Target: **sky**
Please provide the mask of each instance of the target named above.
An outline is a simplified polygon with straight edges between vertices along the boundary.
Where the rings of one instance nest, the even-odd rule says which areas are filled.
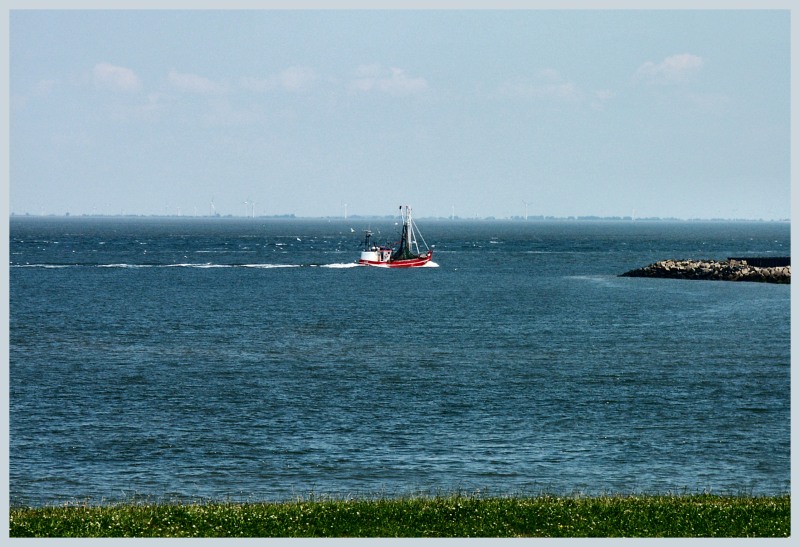
[[[14,214],[271,215],[326,216],[395,214],[399,205],[411,204],[417,217],[625,216],[646,217],[780,219],[790,218],[790,12],[785,10],[478,10],[370,11],[348,10],[125,10],[12,10],[9,14],[9,211]]]

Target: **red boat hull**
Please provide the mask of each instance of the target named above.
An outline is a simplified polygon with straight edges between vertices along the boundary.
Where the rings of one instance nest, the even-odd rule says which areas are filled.
[[[428,251],[426,254],[416,258],[400,260],[375,261],[359,259],[359,264],[367,266],[385,267],[392,268],[400,268],[419,267],[424,265],[431,261],[432,255],[432,251]]]

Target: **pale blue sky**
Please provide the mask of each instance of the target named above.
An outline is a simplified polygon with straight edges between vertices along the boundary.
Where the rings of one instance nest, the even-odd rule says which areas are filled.
[[[393,214],[400,203],[412,205],[417,216],[523,216],[527,200],[529,215],[670,216],[682,218],[788,218],[790,214],[790,24],[789,11],[90,11],[10,11],[10,211],[16,214],[210,214],[212,197],[218,213],[244,215],[253,200],[256,215],[330,216],[348,214]]]

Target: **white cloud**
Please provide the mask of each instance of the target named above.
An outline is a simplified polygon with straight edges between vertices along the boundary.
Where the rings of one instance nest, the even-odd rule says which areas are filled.
[[[284,89],[288,91],[300,91],[306,89],[314,83],[317,79],[316,72],[312,69],[304,67],[291,67],[279,73],[278,78],[279,85]]]
[[[537,99],[552,99],[568,101],[580,98],[580,93],[576,85],[571,82],[566,82],[546,84],[542,84],[533,82],[518,81],[516,82],[510,82],[501,87],[501,91],[505,94],[513,96]]]
[[[499,93],[504,96],[532,99],[571,102],[580,101],[584,95],[575,83],[564,80],[556,70],[547,69],[541,71],[532,79],[519,79],[502,84],[499,89]]]
[[[687,53],[685,54],[674,55],[666,58],[658,64],[649,61],[640,66],[636,73],[636,78],[642,81],[653,84],[666,84],[681,83],[686,81],[694,74],[698,72],[702,69],[704,62],[701,57]]]
[[[425,92],[428,88],[428,82],[423,78],[415,78],[408,76],[405,70],[394,67],[387,69],[378,64],[359,66],[356,72],[356,78],[351,81],[350,90],[358,92],[381,92],[396,96],[409,95]]]
[[[50,95],[53,90],[58,86],[59,82],[56,80],[51,80],[47,79],[39,81],[34,87],[34,94],[38,96],[45,96]]]
[[[256,92],[263,92],[277,89],[281,89],[292,92],[298,92],[305,91],[314,85],[319,78],[317,73],[314,69],[306,67],[297,66],[290,67],[277,74],[265,78],[243,77],[240,81],[240,86],[244,89]]]
[[[105,62],[94,65],[92,76],[94,85],[100,88],[116,91],[135,92],[141,89],[141,83],[137,75],[130,69],[113,65]]]
[[[133,101],[116,102],[103,105],[103,111],[109,119],[119,122],[128,122],[132,121],[143,122],[156,121],[167,108],[165,100],[169,96],[156,92],[137,95]]]
[[[149,93],[146,98],[146,102],[138,107],[138,113],[140,117],[149,118],[155,116],[163,110],[165,106],[163,100],[164,96],[160,93],[154,93]]]
[[[242,77],[239,82],[240,87],[248,91],[257,92],[263,92],[275,89],[276,86],[273,78],[257,78],[247,76],[249,77]]]
[[[593,98],[591,104],[593,109],[601,111],[605,109],[605,105],[615,97],[615,93],[612,91],[607,89],[603,89],[594,91]]]
[[[180,73],[174,70],[169,71],[168,80],[170,85],[178,90],[192,93],[205,94],[218,94],[226,91],[226,86],[204,77],[189,73]]]
[[[272,90],[276,88],[276,83],[273,77],[267,78],[242,77],[239,83],[240,87],[248,91],[257,92],[264,92]]]

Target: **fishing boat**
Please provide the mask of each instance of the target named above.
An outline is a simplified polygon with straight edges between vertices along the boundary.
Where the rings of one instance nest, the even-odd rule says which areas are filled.
[[[430,262],[432,257],[432,250],[428,248],[421,233],[412,219],[410,206],[400,206],[400,211],[403,222],[400,241],[396,249],[386,245],[376,245],[371,242],[373,233],[369,230],[365,230],[364,248],[361,253],[358,263],[362,265],[379,267],[400,268],[417,267],[424,266]],[[421,251],[417,239],[418,235],[426,251]]]

